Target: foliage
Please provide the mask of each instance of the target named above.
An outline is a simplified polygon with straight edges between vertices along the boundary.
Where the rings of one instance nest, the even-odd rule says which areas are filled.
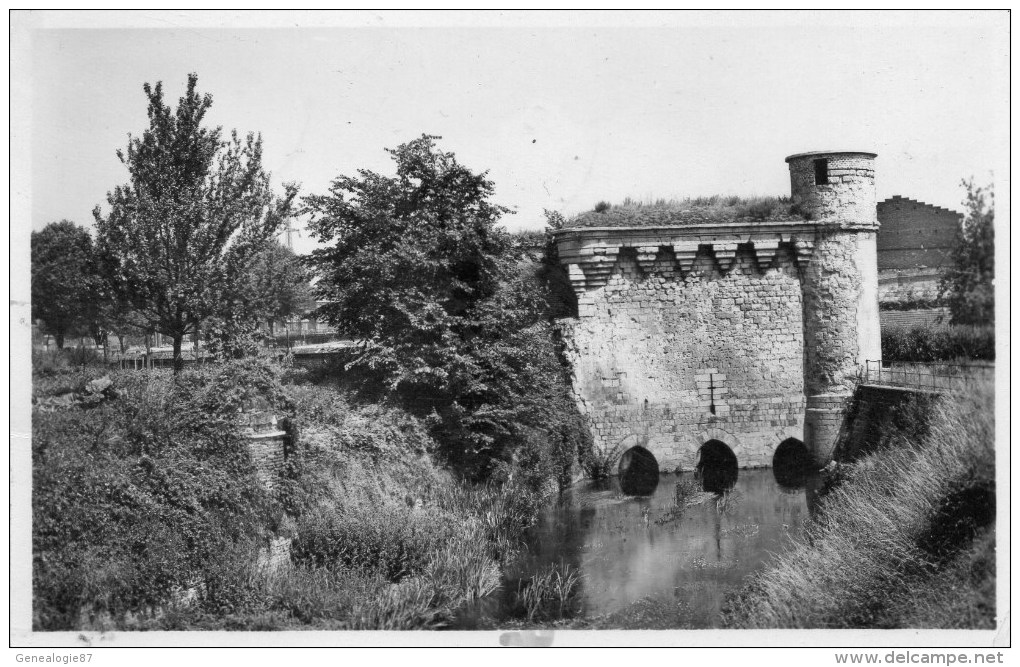
[[[578,311],[577,297],[568,275],[559,260],[558,247],[553,232],[563,229],[567,223],[563,215],[557,211],[543,210],[546,219],[545,238],[545,248],[538,274],[544,289],[549,309],[549,317],[554,319],[577,317]]]
[[[202,122],[212,103],[212,97],[196,92],[197,76],[190,74],[186,92],[175,111],[163,103],[162,83],[143,87],[148,100],[149,127],[138,137],[129,137],[127,150],[117,154],[130,173],[130,183],[115,188],[106,198],[111,210],[104,216],[96,206],[97,245],[103,269],[116,294],[127,303],[147,330],[158,330],[174,339],[175,369],[180,370],[180,346],[185,335],[195,332],[206,318],[227,312],[246,300],[243,279],[252,261],[262,252],[289,213],[297,186],[286,185],[284,195],[278,198],[271,192],[268,174],[262,169],[262,140],[250,134],[243,140],[233,131],[229,140],[222,140],[220,128],[203,127]]]
[[[421,421],[399,408],[376,405],[357,405],[334,388],[292,386],[284,388],[294,408],[306,458],[300,495],[309,503],[294,510],[299,517],[322,506],[330,513],[339,508],[365,507],[366,514],[380,512],[380,505],[396,502],[409,506],[431,505],[458,517],[478,517],[496,557],[502,558],[514,551],[517,540],[535,520],[542,500],[540,491],[524,471],[510,468],[505,482],[479,485],[453,484],[449,475],[440,473],[428,455],[439,448]],[[361,463],[368,456],[372,464]]]
[[[990,382],[973,393],[952,396],[934,407],[924,436],[916,437],[917,424],[908,424],[887,447],[874,452],[853,464],[854,472],[821,498],[815,521],[808,527],[804,542],[773,558],[764,570],[752,576],[747,586],[727,602],[724,617],[727,626],[746,628],[812,628],[995,627],[994,534],[995,495],[993,389]],[[937,605],[952,598],[952,604],[939,610]]]
[[[396,582],[407,576],[420,573],[433,553],[455,536],[460,518],[435,510],[412,511],[406,505],[380,504],[371,512],[363,512],[359,506],[344,508],[324,509],[305,515],[300,523],[293,553],[297,562],[322,567],[376,568],[390,581]]]
[[[33,413],[33,574],[35,627],[42,630],[77,628],[81,611],[89,611],[119,618],[167,603],[175,593],[201,580],[216,582],[214,569],[226,552],[265,540],[282,515],[282,509],[259,484],[247,448],[236,427],[237,401],[271,386],[271,375],[252,366],[230,366],[212,372],[186,371],[174,383],[166,373],[119,373],[112,376],[118,397],[87,410],[72,407],[58,412]],[[228,605],[225,588],[219,587],[217,605]],[[58,376],[49,383],[50,391],[61,391]],[[69,381],[73,387],[85,379],[73,372]]]
[[[48,224],[43,230],[31,233],[31,269],[32,317],[43,321],[46,331],[54,335],[58,349],[62,349],[67,335],[91,333],[98,318],[98,308],[103,300],[103,284],[98,274],[92,238],[86,230],[67,220]]]
[[[577,569],[566,563],[552,563],[526,580],[518,580],[517,588],[512,597],[515,613],[530,623],[537,620],[548,621],[568,618],[578,611],[580,604],[580,588],[581,576]]]
[[[519,551],[523,531],[535,521],[541,500],[514,470],[506,484],[467,485],[437,466],[427,452],[437,448],[420,419],[392,405],[359,405],[333,386],[281,385],[278,368],[252,358],[220,365],[187,369],[173,380],[167,372],[113,374],[119,397],[88,411],[75,408],[34,415],[34,484],[35,624],[38,629],[102,628],[106,623],[120,629],[426,629],[447,626],[460,606],[493,592],[499,584],[499,567]],[[272,497],[259,484],[236,428],[237,407],[268,405],[302,436],[290,446],[286,470]],[[33,388],[41,398],[80,390],[101,371],[86,366],[37,376]],[[257,564],[268,535],[296,535],[292,561],[273,574]],[[198,597],[191,605],[166,604],[193,585]],[[158,604],[166,610],[158,617],[151,612]]]
[[[943,307],[946,305],[937,298],[929,298],[910,296],[909,298],[892,301],[880,301],[879,306],[880,311],[898,311],[929,310]]]
[[[94,349],[83,347],[77,347],[69,349],[32,350],[32,365],[33,373],[44,376],[68,372],[73,367],[95,370],[106,367],[102,359]]]
[[[960,326],[921,326],[910,328],[884,328],[881,333],[882,358],[886,361],[911,362],[953,361],[966,359],[981,360],[995,360],[995,332],[992,326]]]
[[[581,457],[580,462],[587,476],[592,479],[604,479],[615,474],[624,448],[621,442],[616,445],[602,449],[592,446],[587,449]]]
[[[205,338],[207,343],[207,351],[218,361],[257,356],[262,350],[261,342],[263,338],[258,322],[240,308],[207,318],[204,323]]]
[[[376,381],[384,394],[429,419],[446,459],[474,479],[485,479],[500,469],[529,459],[540,468],[548,459],[571,460],[578,436],[576,411],[570,398],[567,379],[556,350],[542,275],[522,266],[521,246],[494,225],[508,209],[490,202],[494,184],[458,163],[454,155],[437,149],[433,138],[427,135],[389,151],[397,165],[393,178],[362,169],[358,177],[342,176],[334,181],[328,195],[306,197],[310,231],[327,245],[312,252],[310,262],[321,276],[316,295],[327,303],[318,310],[343,335],[361,341],[361,353],[347,365],[369,385]]]
[[[311,232],[328,246],[312,251],[309,261],[323,278],[318,284],[318,298],[330,301],[319,310],[344,335],[367,344],[359,362],[377,371],[390,388],[445,393],[474,376],[475,365],[466,348],[482,327],[477,307],[494,294],[512,264],[506,256],[512,246],[509,237],[494,225],[508,209],[488,202],[494,188],[491,182],[460,165],[452,154],[435,150],[434,137],[424,136],[389,151],[398,165],[395,178],[361,169],[360,178],[341,176],[333,182],[328,195],[306,197]]]
[[[591,227],[676,225],[745,220],[759,221],[800,219],[805,216],[793,200],[784,196],[758,196],[748,197],[714,195],[691,198],[647,200],[643,201],[626,198],[622,204],[613,205],[606,202],[599,202],[593,210],[579,214],[567,222],[568,227]]]
[[[256,256],[248,272],[248,284],[244,291],[253,296],[257,311],[265,318],[271,329],[275,320],[282,320],[294,315],[302,316],[314,309],[316,305],[312,293],[311,283],[312,275],[294,252],[275,241],[271,241],[261,253]]]
[[[953,265],[945,272],[939,286],[939,297],[947,302],[951,315],[951,323],[994,326],[994,191],[991,186],[979,187],[972,179],[961,182],[967,192],[964,204],[967,214],[959,230],[953,252]]]

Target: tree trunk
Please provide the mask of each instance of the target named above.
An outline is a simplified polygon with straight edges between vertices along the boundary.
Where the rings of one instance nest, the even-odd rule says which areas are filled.
[[[183,335],[178,334],[174,334],[173,339],[173,374],[176,375],[183,369],[182,346]]]
[[[55,333],[54,336],[55,340],[58,350],[63,350],[64,344],[64,335],[61,331],[61,333]]]

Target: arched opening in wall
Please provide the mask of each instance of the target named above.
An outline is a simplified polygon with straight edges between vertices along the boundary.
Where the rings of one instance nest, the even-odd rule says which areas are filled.
[[[699,460],[697,466],[697,473],[701,481],[702,489],[707,492],[716,493],[724,493],[735,485],[738,476],[737,457],[725,443],[713,439],[705,443],[699,450]]]
[[[633,446],[622,455],[619,463],[618,472],[621,489],[625,495],[651,495],[655,490],[659,482],[659,470],[657,462],[653,454],[642,446]]]
[[[795,438],[787,438],[777,447],[773,459],[773,471],[776,482],[783,488],[792,489],[800,489],[804,487],[808,477],[813,471],[813,462],[805,443]]]

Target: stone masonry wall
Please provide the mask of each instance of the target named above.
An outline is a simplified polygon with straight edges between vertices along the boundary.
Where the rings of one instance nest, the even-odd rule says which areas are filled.
[[[573,386],[578,404],[590,419],[597,449],[605,451],[640,445],[652,452],[662,470],[691,469],[697,464],[699,447],[711,439],[721,440],[733,450],[741,467],[768,466],[777,445],[788,437],[802,438],[804,406],[802,302],[795,247],[783,242],[770,266],[761,267],[750,245],[739,245],[726,272],[708,245],[700,247],[689,270],[682,275],[674,256],[667,248],[660,248],[653,264],[638,265],[632,248],[622,249],[605,286],[584,293],[585,305],[578,320],[564,321],[569,355],[575,374]]]
[[[915,429],[925,429],[932,409],[936,404],[939,394],[918,389],[871,385],[859,385],[847,406],[834,453],[834,458],[841,462],[853,461],[889,444],[891,438],[898,433]]]
[[[239,425],[248,442],[249,450],[260,480],[269,488],[275,488],[277,479],[285,464],[286,454],[285,450],[287,434],[280,429],[275,415],[268,403],[260,398],[244,404],[238,417]]]
[[[852,233],[829,230],[816,235],[814,256],[805,273],[805,345],[813,351],[813,362],[806,370],[806,390],[808,395],[839,390],[849,393],[855,384],[856,377],[865,360],[881,358],[877,294],[877,277],[873,285],[862,279],[862,275],[874,274],[860,265],[869,258],[874,263],[874,250],[869,254],[861,245],[874,244],[875,233]],[[866,295],[865,291],[871,289],[876,294]],[[866,304],[868,312],[861,312]]]

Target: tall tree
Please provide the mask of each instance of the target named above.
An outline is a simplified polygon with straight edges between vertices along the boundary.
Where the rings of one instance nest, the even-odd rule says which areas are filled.
[[[246,291],[256,299],[255,305],[262,319],[267,323],[272,335],[274,322],[295,315],[303,315],[313,310],[316,306],[311,284],[312,273],[292,250],[275,241],[269,243],[264,251],[257,256],[249,273],[249,283]]]
[[[477,174],[460,164],[452,153],[437,150],[433,137],[427,135],[388,151],[396,163],[395,177],[362,170],[357,177],[342,176],[334,181],[329,194],[304,198],[312,217],[308,228],[325,244],[311,253],[309,262],[318,270],[317,296],[326,302],[318,311],[344,334],[361,342],[361,354],[351,363],[370,387],[378,380],[407,405],[439,419],[432,424],[448,459],[469,475],[483,479],[509,463],[547,458],[550,444],[559,452],[569,452],[580,425],[563,368],[557,358],[542,278],[526,263],[521,247],[495,223],[509,210],[490,201],[495,189],[484,173]],[[543,466],[524,465],[535,472]]]
[[[46,331],[54,336],[58,348],[63,348],[66,336],[90,330],[96,318],[97,306],[101,299],[101,282],[97,273],[92,239],[87,230],[67,220],[48,224],[43,230],[31,234],[31,269],[32,317],[43,321]]]
[[[977,187],[972,179],[962,181],[966,194],[965,200],[966,216],[958,232],[956,245],[953,252],[953,265],[944,274],[940,282],[940,297],[948,304],[952,324],[994,324],[994,191],[991,186]]]
[[[189,74],[187,90],[175,110],[164,104],[162,84],[142,86],[148,101],[149,126],[140,137],[129,136],[128,149],[116,153],[129,172],[129,182],[108,193],[109,213],[104,216],[96,206],[97,243],[105,273],[118,296],[130,305],[143,325],[173,339],[175,373],[182,366],[181,348],[184,337],[197,331],[202,321],[220,313],[243,280],[252,261],[264,249],[290,212],[297,187],[287,183],[282,197],[272,194],[269,175],[262,168],[262,137],[250,133],[242,140],[235,131],[224,141],[221,128],[203,127],[203,120],[212,103],[212,96],[196,92],[197,75]]]
[[[333,182],[328,195],[305,197],[306,209],[313,214],[308,229],[327,245],[312,252],[308,261],[318,271],[317,297],[328,302],[318,311],[344,334],[363,343],[363,355],[354,363],[377,372],[392,389],[446,393],[473,372],[474,361],[463,348],[478,332],[478,305],[496,292],[500,280],[514,261],[509,255],[513,241],[494,225],[509,209],[489,202],[494,187],[484,173],[476,174],[458,163],[453,154],[437,151],[432,136],[425,135],[389,151],[397,165],[396,175],[391,177],[360,169],[359,177],[341,176]]]

